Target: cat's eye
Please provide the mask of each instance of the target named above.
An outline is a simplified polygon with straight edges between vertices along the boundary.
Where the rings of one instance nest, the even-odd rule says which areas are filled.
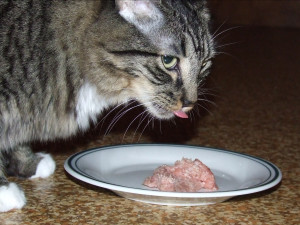
[[[172,56],[166,55],[165,55],[161,57],[162,61],[162,62],[164,66],[167,70],[171,70],[175,69],[176,65],[177,67],[178,62],[178,58]]]
[[[208,63],[208,61],[204,61],[201,66],[202,70]]]
[[[202,70],[206,67],[209,61],[204,61],[203,63],[202,61],[201,70]]]

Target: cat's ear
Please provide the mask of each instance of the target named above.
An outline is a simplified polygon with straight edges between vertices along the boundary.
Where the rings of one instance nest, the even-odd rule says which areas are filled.
[[[202,18],[206,19],[208,21],[210,19],[210,15],[208,10],[207,7],[207,1],[205,0],[185,0],[187,1],[194,6],[194,8],[197,12],[199,17]]]
[[[144,32],[149,32],[155,28],[159,28],[163,22],[163,16],[159,9],[154,4],[155,0],[115,0],[119,13],[125,20],[134,25],[139,29]]]

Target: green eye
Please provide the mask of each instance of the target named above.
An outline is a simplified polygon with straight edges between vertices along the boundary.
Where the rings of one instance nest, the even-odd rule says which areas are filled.
[[[165,55],[161,57],[162,61],[162,62],[164,66],[167,70],[171,70],[175,68],[177,66],[178,60],[177,58],[172,56],[166,55]]]

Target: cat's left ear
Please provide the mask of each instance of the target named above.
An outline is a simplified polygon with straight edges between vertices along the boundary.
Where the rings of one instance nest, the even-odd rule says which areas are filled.
[[[153,31],[154,28],[158,28],[162,25],[163,21],[163,16],[159,9],[154,4],[155,0],[115,0],[117,6],[119,11],[119,14],[127,21],[135,26],[140,30],[147,33],[151,31]]]

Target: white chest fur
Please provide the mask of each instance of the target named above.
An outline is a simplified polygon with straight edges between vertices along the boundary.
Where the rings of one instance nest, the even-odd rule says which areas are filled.
[[[103,110],[109,106],[109,104],[107,100],[103,97],[98,94],[96,86],[93,85],[89,83],[85,83],[80,89],[78,96],[78,101],[76,107],[77,118],[76,119],[79,126],[81,130],[87,129],[89,126],[91,121],[95,123],[97,119],[97,117]]]

